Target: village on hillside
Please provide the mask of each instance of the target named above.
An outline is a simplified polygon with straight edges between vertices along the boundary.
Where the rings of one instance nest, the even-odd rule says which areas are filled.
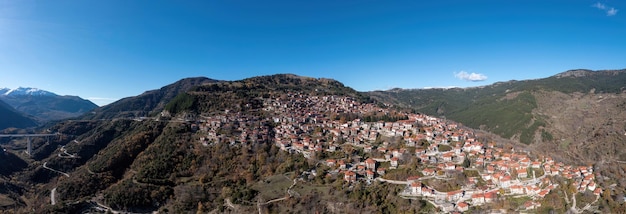
[[[408,199],[420,199],[428,201],[443,212],[464,212],[475,206],[485,205],[505,196],[531,198],[520,207],[519,211],[532,210],[541,206],[540,201],[559,185],[549,178],[560,177],[570,180],[573,188],[579,192],[589,191],[599,197],[603,190],[596,185],[593,166],[572,166],[557,162],[549,157],[535,157],[527,152],[498,146],[493,142],[480,142],[473,132],[454,122],[425,115],[403,113],[403,118],[394,122],[370,121],[340,116],[353,114],[366,115],[390,115],[391,111],[371,103],[363,104],[350,97],[334,96],[314,96],[291,92],[287,97],[276,97],[264,98],[263,109],[258,110],[273,116],[269,119],[227,111],[221,115],[204,116],[194,128],[204,133],[198,141],[206,147],[216,143],[248,143],[271,142],[285,151],[301,154],[308,159],[318,159],[328,170],[314,172],[319,176],[339,176],[347,183],[363,182],[370,184],[374,182],[385,182],[405,186],[399,196]],[[458,172],[468,175],[458,189],[439,189],[430,184],[451,180]],[[402,180],[385,179],[385,174],[407,167],[418,168],[417,173]]]

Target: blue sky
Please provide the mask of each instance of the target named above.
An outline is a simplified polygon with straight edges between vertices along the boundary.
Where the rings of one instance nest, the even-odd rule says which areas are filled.
[[[598,1],[569,0],[557,1],[541,0],[447,1],[351,1],[347,0],[283,1],[115,1],[66,1],[0,0],[0,87],[15,88],[19,86],[35,87],[61,94],[79,95],[101,105],[120,98],[137,95],[147,90],[156,89],[185,77],[202,76],[223,80],[236,80],[254,76],[281,73],[292,73],[305,76],[333,78],[359,91],[382,90],[395,87],[412,88],[459,86],[466,87],[485,85],[500,81],[542,78],[571,69],[626,69],[626,11],[626,2],[614,0]]]

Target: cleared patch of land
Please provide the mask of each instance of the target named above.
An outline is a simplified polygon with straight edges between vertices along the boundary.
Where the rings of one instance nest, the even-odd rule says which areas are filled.
[[[277,198],[285,197],[287,193],[287,189],[293,184],[293,180],[288,177],[284,175],[276,175],[263,179],[252,186],[252,189],[259,191],[259,195],[266,200],[271,200]]]

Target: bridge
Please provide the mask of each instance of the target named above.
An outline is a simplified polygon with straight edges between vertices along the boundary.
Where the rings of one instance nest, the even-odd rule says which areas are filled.
[[[62,134],[58,133],[50,134],[0,134],[0,138],[26,138],[27,140],[27,151],[26,151],[28,155],[32,155],[32,143],[31,138],[36,137],[44,137],[57,136]]]

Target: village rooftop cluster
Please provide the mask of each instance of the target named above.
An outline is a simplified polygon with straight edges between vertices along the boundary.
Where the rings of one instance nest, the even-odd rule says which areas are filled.
[[[591,166],[570,166],[553,160],[549,157],[531,158],[528,152],[498,147],[492,142],[480,142],[472,132],[453,122],[421,114],[404,114],[406,119],[393,122],[366,122],[359,118],[347,120],[339,118],[343,115],[387,115],[393,113],[388,109],[382,108],[372,103],[361,103],[350,97],[334,96],[315,96],[299,93],[289,93],[287,97],[272,97],[263,99],[263,112],[271,114],[271,119],[261,119],[261,117],[227,112],[223,114],[205,117],[197,128],[205,133],[199,141],[206,146],[218,143],[247,143],[272,142],[283,150],[301,154],[310,159],[322,157],[326,154],[343,154],[341,158],[327,158],[320,161],[330,169],[326,172],[316,172],[331,176],[341,175],[345,182],[387,182],[406,186],[399,196],[406,198],[419,198],[428,201],[445,212],[466,211],[473,206],[479,206],[495,201],[498,197],[513,196],[526,196],[532,198],[519,209],[530,210],[541,206],[540,200],[558,186],[548,177],[560,176],[570,180],[578,192],[592,191],[598,198],[602,191],[595,183],[595,177]],[[460,189],[449,191],[440,191],[427,184],[434,179],[445,180],[450,178],[450,174],[473,171]],[[385,174],[398,168],[407,167],[411,164],[417,164],[421,170],[416,174],[404,180],[390,180],[384,178]],[[383,139],[393,139],[397,142],[388,142]],[[413,158],[419,159],[419,163],[409,160]],[[362,151],[361,155],[355,156],[356,151]]]

